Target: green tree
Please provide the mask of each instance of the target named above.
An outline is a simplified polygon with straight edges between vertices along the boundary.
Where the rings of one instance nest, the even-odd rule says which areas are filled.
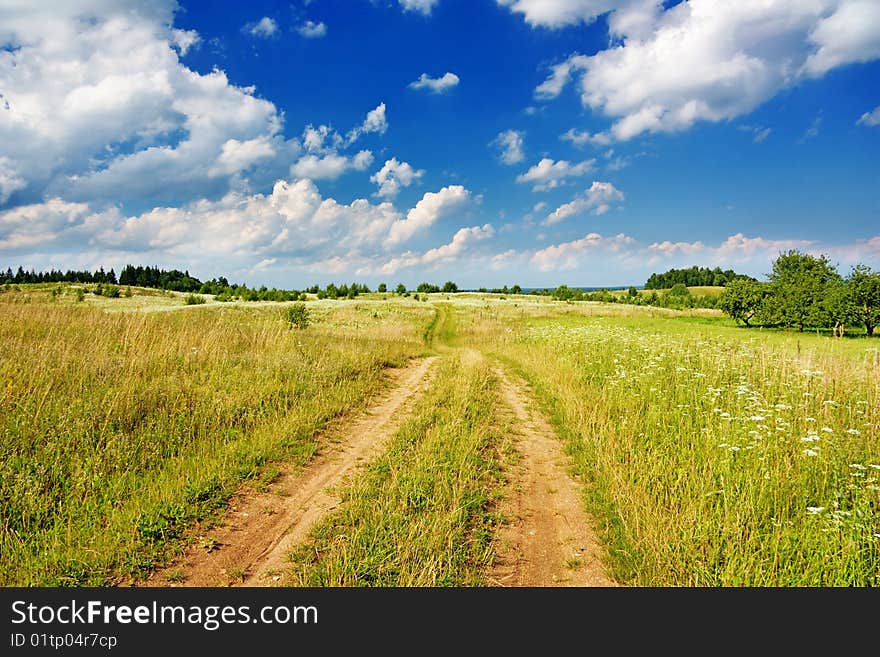
[[[789,326],[796,326],[800,332],[807,326],[826,326],[830,324],[831,309],[828,302],[834,286],[839,284],[841,277],[825,255],[814,256],[791,249],[786,253],[779,255],[773,264],[773,269],[769,277],[772,293],[772,309],[778,316],[782,324]]]
[[[403,283],[399,283],[396,287],[395,292],[402,295],[406,293],[407,291],[405,286]]]
[[[451,281],[446,281],[442,287],[441,291],[445,293],[458,293],[458,288],[457,284]]]
[[[293,327],[300,329],[305,329],[309,325],[310,319],[310,313],[305,303],[299,302],[295,302],[283,310],[283,319]]]
[[[378,285],[377,290],[380,293],[386,293],[387,291],[387,287],[385,283],[383,282]]]
[[[636,288],[634,286],[630,286],[627,291],[628,296],[631,298],[637,297],[638,296],[638,292]]]
[[[880,322],[880,272],[872,271],[867,265],[859,264],[853,268],[846,280],[846,295],[850,303],[852,316],[865,325],[867,336],[872,336],[875,328]]]
[[[518,284],[514,284],[510,289],[510,293],[516,295],[522,294],[522,289]]]
[[[746,278],[738,278],[729,282],[720,297],[718,307],[734,319],[741,322],[748,327],[752,319],[761,312],[770,293],[769,286],[765,283]]]

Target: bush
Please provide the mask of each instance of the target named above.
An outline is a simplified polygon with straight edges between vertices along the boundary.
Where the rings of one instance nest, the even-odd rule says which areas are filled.
[[[104,287],[102,291],[102,295],[109,298],[119,298],[121,294],[120,288],[114,285],[109,285]]]
[[[202,296],[193,294],[189,294],[185,299],[185,305],[198,305],[206,303],[206,299]]]
[[[300,302],[296,302],[286,308],[283,312],[283,319],[293,327],[300,329],[304,329],[309,325],[310,319],[310,312],[304,303]]]

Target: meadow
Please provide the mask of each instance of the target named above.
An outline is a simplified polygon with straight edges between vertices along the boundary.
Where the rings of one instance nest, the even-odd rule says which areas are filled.
[[[362,304],[312,305],[316,322],[307,330],[293,329],[283,322],[277,304],[184,306],[184,297],[139,290],[129,299],[88,298],[78,304],[73,286],[53,295],[54,286],[26,287],[0,294],[0,379],[3,391],[0,403],[0,554],[0,582],[4,585],[106,585],[141,576],[170,556],[187,527],[212,517],[239,483],[269,477],[273,460],[308,460],[316,449],[315,433],[329,422],[362,405],[383,387],[385,367],[402,364],[424,350],[422,332],[433,312],[420,304],[372,309]]]
[[[307,544],[292,552],[287,582],[296,585],[386,586],[483,585],[497,548],[498,501],[509,493],[506,466],[513,461],[510,418],[499,411],[496,365],[524,378],[567,449],[572,474],[582,486],[584,506],[597,521],[606,566],[620,584],[635,586],[875,586],[880,584],[880,340],[737,327],[714,309],[676,310],[498,294],[429,294],[427,301],[373,293],[354,300],[306,301],[311,320],[307,329],[291,328],[280,315],[285,304],[245,303],[186,305],[183,295],[137,291],[131,298],[77,300],[74,287],[23,286],[0,294],[0,380],[4,390],[0,410],[0,584],[105,585],[137,580],[175,555],[195,527],[212,523],[237,485],[266,485],[280,461],[308,462],[318,450],[320,430],[360,409],[387,387],[387,369],[426,354],[438,355],[435,378],[384,452],[346,485],[340,506],[316,526]]]

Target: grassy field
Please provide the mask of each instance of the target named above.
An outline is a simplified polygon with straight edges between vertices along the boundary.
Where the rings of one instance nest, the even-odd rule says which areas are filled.
[[[117,299],[91,298],[79,303],[72,288],[54,296],[47,287],[0,294],[0,383],[0,510],[0,585],[102,585],[141,575],[173,553],[185,528],[212,516],[240,481],[262,477],[265,464],[278,459],[308,460],[315,449],[314,433],[332,419],[358,407],[385,385],[383,370],[425,350],[421,332],[434,313],[428,304],[311,303],[312,325],[302,332],[283,323],[278,304],[183,306],[182,297],[150,294]]]
[[[739,329],[709,319],[678,314],[662,317],[650,310],[633,308],[623,315],[616,307],[581,307],[562,316],[543,307],[496,307],[464,328],[472,341],[497,354],[530,380],[568,448],[584,481],[586,506],[601,518],[609,564],[619,580],[633,585],[768,586],[878,585],[880,578],[880,447],[877,440],[880,417],[879,341]]]
[[[274,461],[311,459],[319,429],[367,403],[386,386],[385,369],[429,352],[440,356],[434,381],[382,455],[346,487],[341,506],[318,525],[306,546],[294,552],[288,582],[298,585],[391,586],[480,585],[493,557],[492,541],[500,522],[495,503],[504,492],[504,464],[511,458],[509,418],[498,412],[498,382],[490,372],[498,363],[526,379],[568,450],[587,510],[598,520],[608,568],[620,583],[638,586],[877,586],[880,582],[880,340],[739,328],[715,310],[682,311],[591,302],[565,303],[528,295],[432,294],[427,301],[382,294],[348,301],[308,301],[312,324],[305,330],[291,329],[281,318],[282,303],[185,304],[184,296],[134,291],[133,297],[78,299],[73,287],[24,286],[0,293],[0,428],[0,585],[106,585],[141,577],[176,553],[190,528],[214,519],[238,484],[270,480]]]

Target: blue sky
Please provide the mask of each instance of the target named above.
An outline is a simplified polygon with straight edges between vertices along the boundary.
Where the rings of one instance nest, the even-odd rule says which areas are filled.
[[[880,4],[874,0],[684,0],[327,0],[233,3],[118,0],[73,0],[65,4],[0,2],[0,263],[15,267],[119,267],[130,262],[188,269],[201,278],[223,275],[249,283],[296,287],[332,281],[405,282],[456,280],[460,286],[639,285],[653,272],[680,266],[721,266],[761,277],[779,252],[791,248],[828,255],[844,274],[859,261],[880,269]]]

